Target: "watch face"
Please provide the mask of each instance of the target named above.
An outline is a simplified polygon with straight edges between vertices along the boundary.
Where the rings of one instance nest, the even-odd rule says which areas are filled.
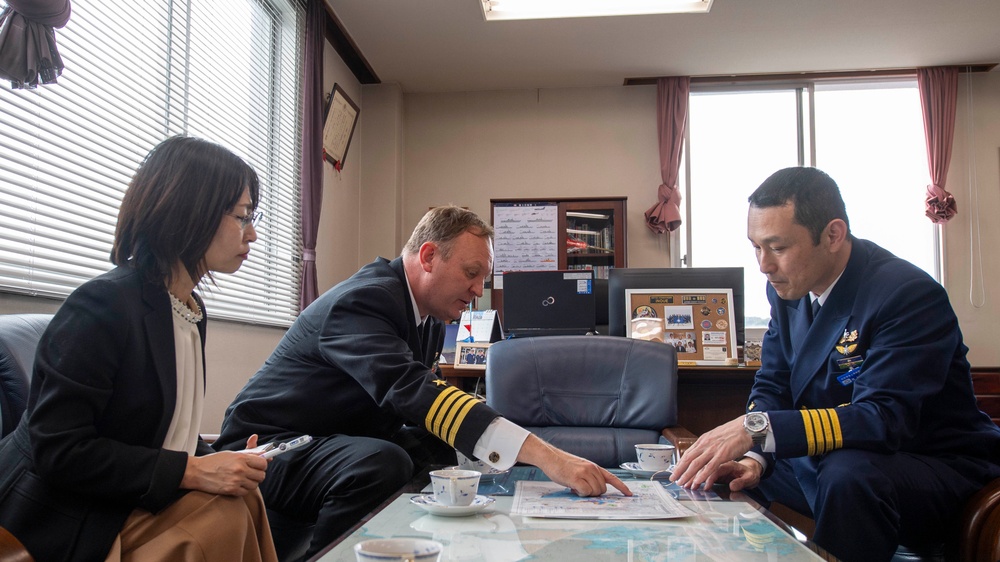
[[[746,416],[744,424],[747,430],[755,433],[765,431],[767,426],[767,419],[763,414],[757,413],[751,413]]]

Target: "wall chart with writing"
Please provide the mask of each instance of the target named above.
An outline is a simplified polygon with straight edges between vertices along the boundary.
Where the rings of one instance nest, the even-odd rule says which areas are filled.
[[[496,205],[493,210],[494,232],[494,272],[500,274],[505,271],[550,270],[558,270],[558,205],[554,203],[512,203]]]

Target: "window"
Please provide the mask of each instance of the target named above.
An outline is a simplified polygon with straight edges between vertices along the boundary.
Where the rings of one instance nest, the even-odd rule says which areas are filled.
[[[212,317],[283,326],[289,325],[297,313],[301,246],[299,233],[300,75],[304,11],[298,0],[143,0],[93,0],[75,5],[67,27],[56,30],[59,51],[66,67],[56,85],[43,85],[34,90],[11,90],[0,85],[0,154],[0,290],[62,299],[83,282],[111,268],[109,258],[120,199],[141,158],[161,140],[177,134],[197,136],[225,145],[248,161],[259,174],[262,188],[259,210],[263,212],[250,260],[235,275],[215,274],[217,286],[204,282],[200,289]]]
[[[745,274],[746,328],[765,328],[770,317],[765,291],[766,277],[760,273],[746,233],[747,198],[766,177],[781,168],[799,165],[816,166],[830,174],[838,184],[845,201],[853,235],[871,240],[919,266],[939,280],[938,230],[924,215],[925,187],[929,180],[919,96],[915,79],[858,83],[811,83],[736,90],[691,90],[686,170],[682,183],[686,186],[685,224],[681,241],[684,266],[743,266]]]

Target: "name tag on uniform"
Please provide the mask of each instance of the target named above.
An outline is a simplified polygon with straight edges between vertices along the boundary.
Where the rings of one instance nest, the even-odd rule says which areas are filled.
[[[843,386],[847,386],[853,383],[855,379],[859,376],[861,369],[860,367],[856,367],[851,369],[845,373],[837,377],[837,379]]]
[[[860,355],[855,356],[838,359],[836,360],[836,364],[838,369],[846,371],[859,367],[863,364],[864,360]]]

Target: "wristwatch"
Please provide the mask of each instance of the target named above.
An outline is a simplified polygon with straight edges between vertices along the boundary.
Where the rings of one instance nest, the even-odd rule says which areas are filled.
[[[762,446],[766,442],[767,432],[769,425],[768,417],[763,412],[752,412],[745,415],[743,426],[752,439],[754,445],[758,445]]]

